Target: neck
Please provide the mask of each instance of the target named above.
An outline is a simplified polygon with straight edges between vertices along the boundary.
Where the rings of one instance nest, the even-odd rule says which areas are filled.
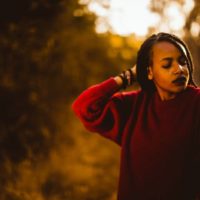
[[[161,93],[158,91],[157,91],[159,96],[162,101],[165,101],[173,99],[178,95],[174,93]]]

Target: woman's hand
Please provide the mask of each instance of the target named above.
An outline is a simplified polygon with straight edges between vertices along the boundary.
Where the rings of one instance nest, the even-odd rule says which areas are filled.
[[[136,65],[133,66],[133,67],[125,71],[121,74],[117,76],[114,78],[117,84],[121,87],[125,84],[123,82],[125,77],[126,81],[125,79],[126,83],[125,85],[126,85],[124,88],[128,85],[131,85],[134,80],[136,80]],[[130,71],[131,69],[131,73]]]
[[[118,85],[119,86],[121,87],[123,84],[123,83],[122,79],[118,76],[114,77],[114,79]]]
[[[135,80],[136,78],[136,63],[131,69],[133,73],[134,77]]]

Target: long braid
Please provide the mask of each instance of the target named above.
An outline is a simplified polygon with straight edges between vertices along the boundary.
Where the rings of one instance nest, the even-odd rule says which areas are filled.
[[[136,67],[137,79],[140,84],[142,89],[148,91],[150,91],[155,90],[155,86],[152,80],[151,82],[147,77],[148,77],[148,68],[151,62],[151,51],[153,44],[154,46],[156,35],[154,34],[145,41],[141,46],[138,52],[137,57]]]

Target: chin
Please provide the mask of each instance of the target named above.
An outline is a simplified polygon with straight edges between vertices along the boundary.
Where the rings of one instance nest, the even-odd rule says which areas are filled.
[[[175,88],[174,92],[177,93],[184,91],[187,87],[187,84],[183,85],[181,85]]]

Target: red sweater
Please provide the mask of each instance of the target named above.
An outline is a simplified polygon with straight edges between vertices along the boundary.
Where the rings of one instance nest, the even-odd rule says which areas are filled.
[[[173,100],[162,101],[157,93],[150,95],[141,90],[130,92],[118,92],[119,88],[114,79],[111,78],[101,83],[93,86],[84,91],[76,100],[73,104],[73,110],[83,123],[88,130],[100,133],[101,135],[114,141],[121,146],[121,160],[119,184],[118,196],[118,200],[193,200],[200,199],[200,90],[189,85],[187,89],[177,95]]]

